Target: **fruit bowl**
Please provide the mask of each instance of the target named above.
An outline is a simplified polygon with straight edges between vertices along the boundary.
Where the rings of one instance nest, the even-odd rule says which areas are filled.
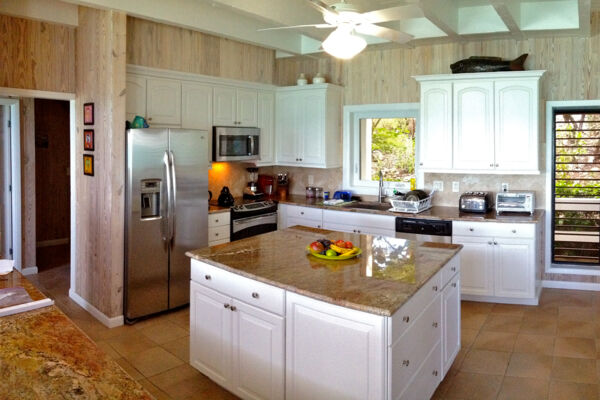
[[[350,259],[356,257],[362,253],[361,249],[357,247],[353,247],[352,251],[346,254],[342,254],[335,256],[330,256],[322,254],[311,249],[310,245],[307,245],[306,249],[312,256],[323,259],[328,260],[345,260]]]

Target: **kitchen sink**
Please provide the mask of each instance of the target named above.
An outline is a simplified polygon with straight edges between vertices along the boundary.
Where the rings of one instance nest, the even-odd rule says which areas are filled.
[[[364,209],[373,210],[386,211],[391,208],[391,204],[387,203],[388,202],[383,203],[375,202],[354,202],[352,203],[346,204],[341,207],[346,208]]]

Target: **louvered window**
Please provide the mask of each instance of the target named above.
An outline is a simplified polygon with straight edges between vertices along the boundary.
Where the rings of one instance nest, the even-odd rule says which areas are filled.
[[[600,266],[600,110],[576,112],[572,110],[564,111],[554,109],[554,160],[552,198],[552,262],[556,264],[571,264],[593,266]]]

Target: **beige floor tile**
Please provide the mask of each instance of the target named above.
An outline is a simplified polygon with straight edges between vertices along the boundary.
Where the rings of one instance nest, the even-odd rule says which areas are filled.
[[[525,311],[529,310],[531,308],[535,308],[532,306],[528,306],[508,304],[494,304],[491,311],[492,314],[498,314],[511,315],[521,317],[524,315]]]
[[[149,378],[151,382],[170,396],[175,399],[184,399],[190,397],[196,393],[207,389],[211,386],[215,384],[208,378],[189,365],[184,364]]]
[[[589,321],[593,320],[594,316],[594,311],[592,307],[563,306],[559,306],[559,321]]]
[[[499,375],[490,375],[464,372],[460,371],[457,375],[453,377],[450,386],[445,394],[445,398],[451,400],[491,400],[496,398],[501,386],[503,376]]]
[[[485,314],[490,313],[494,305],[493,303],[483,302],[465,301],[461,301],[461,312],[463,313],[468,312],[481,313]]]
[[[162,347],[186,363],[189,363],[190,339],[189,335],[184,337],[180,338],[170,342],[168,342],[160,346]]]
[[[518,333],[513,350],[514,352],[525,353],[532,353],[550,355],[554,355],[554,348],[555,336],[550,336],[529,334],[523,333]]]
[[[461,348],[458,353],[453,363],[449,369],[446,376],[448,377],[456,375],[459,372],[466,355],[468,353],[469,349],[465,348]]]
[[[549,381],[545,379],[539,379],[506,376],[503,380],[497,400],[546,400],[548,395]]]
[[[462,348],[466,348],[470,347],[473,343],[478,334],[479,330],[461,328],[461,346]]]
[[[588,384],[565,382],[554,380],[550,382],[549,400],[598,400],[598,391],[599,389],[597,384]]]
[[[95,341],[96,345],[104,351],[110,358],[115,359],[121,358],[122,356],[117,352],[112,347],[108,342],[104,341]]]
[[[115,360],[127,374],[131,376],[134,380],[139,380],[144,378],[144,376],[124,358],[120,358]]]
[[[527,319],[523,321],[520,332],[524,333],[555,336],[557,331],[557,321],[553,321],[538,319]]]
[[[555,342],[554,355],[561,357],[587,358],[594,359],[596,358],[596,344],[595,339],[581,338],[564,338],[558,337]]]
[[[159,346],[134,354],[126,359],[147,378],[168,370],[183,364],[181,360],[176,357]]]
[[[140,330],[141,333],[149,339],[156,343],[161,344],[165,343],[187,336],[188,332],[170,321],[166,320],[157,324],[152,325]]]
[[[478,331],[486,321],[488,314],[474,313],[463,313],[461,316],[461,329],[469,329]]]
[[[131,326],[135,328],[135,329],[142,330],[154,325],[169,321],[169,313],[165,313],[163,314],[157,315],[149,317],[145,319],[140,320],[131,325]]]
[[[524,320],[537,319],[552,321],[556,321],[558,318],[558,306],[537,306],[526,310],[523,316]]]
[[[156,400],[172,400],[168,395],[153,384],[147,379],[142,379],[138,381]]]
[[[466,355],[464,360],[460,368],[460,371],[486,374],[499,375],[504,375],[510,358],[510,353],[504,352],[471,349]]]
[[[561,320],[559,318],[558,325],[558,332],[557,336],[562,337],[569,337],[592,338],[596,338],[596,326],[594,321]]]
[[[208,389],[198,392],[191,396],[184,399],[185,400],[209,400],[207,399],[214,400],[239,400],[236,396],[222,388],[216,385]]]
[[[115,338],[108,339],[107,342],[120,354],[125,357],[147,350],[156,346],[156,343],[135,331],[129,333]]]
[[[487,331],[503,332],[512,333],[518,333],[522,323],[522,317],[507,315],[494,314],[490,314],[481,329]]]
[[[185,329],[189,331],[190,325],[190,310],[188,306],[187,308],[176,311],[172,313],[168,314],[168,319],[172,322],[179,326],[180,328]]]
[[[553,357],[548,355],[525,353],[512,353],[506,373],[507,376],[531,378],[544,379],[546,380],[550,378],[553,362]]]
[[[508,352],[512,352],[517,335],[516,333],[497,332],[489,331],[480,331],[474,342],[472,346],[475,349],[491,350]]]
[[[556,380],[566,381],[580,383],[597,383],[596,360],[578,358],[554,357],[552,372],[551,377]]]

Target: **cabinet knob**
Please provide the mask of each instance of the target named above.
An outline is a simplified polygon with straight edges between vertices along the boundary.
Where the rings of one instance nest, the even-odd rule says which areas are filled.
[[[410,321],[410,317],[408,316],[404,316],[402,320],[407,323]]]
[[[357,232],[355,228],[353,231],[355,234]]]
[[[234,306],[231,306],[230,309],[233,313],[234,312],[238,309]]]
[[[494,167],[494,166],[493,162],[491,165],[490,163],[490,167]]]
[[[225,309],[230,308],[230,304],[226,304],[228,303],[224,304],[224,308],[227,308]]]
[[[492,245],[494,243],[492,241],[488,241],[488,245]]]
[[[299,161],[303,161],[302,157],[301,159],[300,157]]]
[[[257,292],[253,292],[252,295],[253,298],[257,299],[259,298],[259,294]]]
[[[148,121],[152,121],[152,117],[150,117],[149,116]]]
[[[361,230],[357,230],[357,233],[361,233]]]
[[[451,267],[451,271],[455,272],[456,271],[456,267]]]
[[[499,164],[495,164],[495,167],[499,167]]]
[[[216,219],[215,222],[218,223],[219,221],[219,219]]]
[[[207,280],[211,280],[211,275],[207,275],[209,274],[205,275],[205,279]]]
[[[498,244],[497,241],[494,241],[493,244],[496,245]]]
[[[436,370],[435,369],[432,373],[433,376],[438,376],[438,371]]]
[[[423,166],[423,162],[420,162],[419,165],[422,166]]]
[[[408,367],[410,363],[410,361],[408,360],[403,360],[402,365],[403,366]]]
[[[219,236],[219,233],[217,232],[216,231],[215,236]]]
[[[433,291],[438,291],[438,286],[436,285],[432,287]]]
[[[317,225],[317,228],[321,228],[321,225]]]
[[[515,233],[517,232],[516,229],[514,229],[510,232]]]
[[[304,215],[304,212],[302,211],[299,213],[302,215]]]
[[[457,283],[452,283],[452,285],[451,283],[452,287],[457,287]]]
[[[474,231],[474,228],[471,227],[470,229],[469,227],[469,231],[472,232]]]
[[[437,322],[433,322],[432,325],[433,328],[437,328],[438,327],[438,323]]]

